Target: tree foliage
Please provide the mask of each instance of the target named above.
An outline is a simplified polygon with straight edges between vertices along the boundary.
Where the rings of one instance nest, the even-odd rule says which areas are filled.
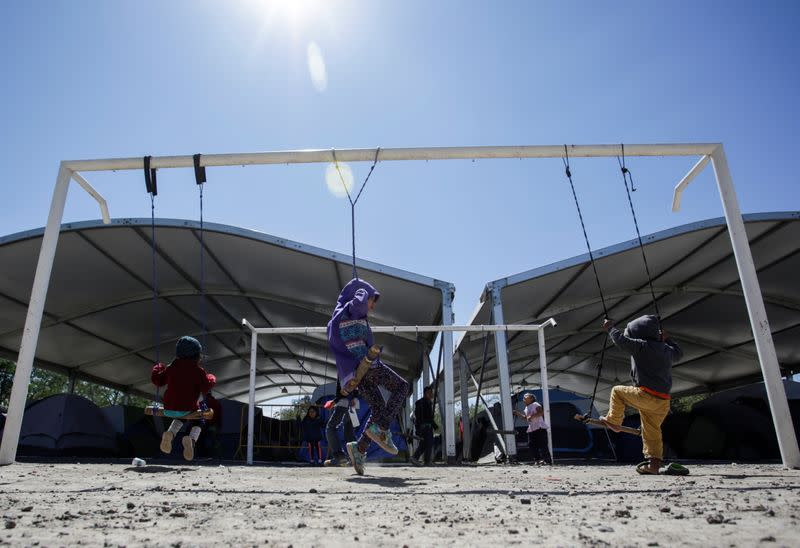
[[[293,399],[291,404],[275,409],[273,406],[274,411],[272,414],[273,418],[277,418],[281,420],[292,420],[301,419],[304,417],[311,402],[311,395],[305,395],[301,397]]]
[[[33,367],[28,392],[27,402],[36,401],[54,395],[68,392],[69,384],[69,378],[65,375],[37,367]],[[78,379],[75,384],[74,393],[85,397],[101,407],[122,403],[124,399],[124,394],[118,390]],[[16,365],[12,360],[0,359],[0,408],[7,409],[10,397]],[[147,399],[136,396],[128,396],[128,404],[144,408],[148,403]]]

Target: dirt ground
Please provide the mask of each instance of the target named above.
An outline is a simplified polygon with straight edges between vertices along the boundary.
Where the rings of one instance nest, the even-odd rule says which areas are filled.
[[[20,463],[0,468],[0,545],[30,546],[121,545],[206,546],[217,545],[256,546],[481,546],[540,543],[549,546],[757,546],[800,546],[800,473],[772,465],[693,465],[689,477],[637,476],[630,466],[556,466],[500,465],[418,468],[396,465],[368,465],[365,476],[358,476],[349,468],[161,464],[135,468],[128,464]]]

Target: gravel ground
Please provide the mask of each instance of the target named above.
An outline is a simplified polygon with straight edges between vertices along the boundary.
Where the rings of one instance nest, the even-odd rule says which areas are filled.
[[[692,465],[690,477],[638,476],[631,466],[478,466],[417,468],[395,465],[368,465],[365,476],[356,476],[350,468],[162,464],[135,468],[125,464],[20,463],[0,468],[0,545],[31,546],[120,545],[209,546],[218,544],[242,546],[483,546],[539,543],[550,546],[800,546],[800,473],[772,465]]]

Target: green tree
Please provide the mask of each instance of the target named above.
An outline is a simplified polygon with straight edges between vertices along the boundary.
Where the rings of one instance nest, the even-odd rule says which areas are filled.
[[[28,401],[35,401],[52,395],[66,392],[68,385],[68,380],[66,376],[47,370],[34,367],[32,371],[28,392]],[[7,408],[11,392],[16,365],[13,361],[2,359],[0,362],[0,407]]]
[[[40,368],[34,367],[32,371],[28,392],[27,402],[36,401],[56,394],[67,393],[69,386],[69,378],[65,375]],[[124,394],[117,390],[87,381],[80,380],[75,383],[74,393],[87,398],[100,407],[122,403],[124,399]],[[0,359],[0,408],[7,409],[10,397],[16,365],[12,360]],[[130,395],[127,404],[144,408],[149,404],[149,400],[142,397]]]
[[[697,403],[707,398],[711,394],[707,393],[703,393],[699,394],[695,394],[676,398],[672,398],[670,407],[673,412],[689,412],[696,402]]]
[[[305,415],[308,408],[311,403],[311,395],[306,395],[299,398],[294,398],[290,404],[273,411],[273,418],[277,418],[281,420],[289,420],[302,419]]]

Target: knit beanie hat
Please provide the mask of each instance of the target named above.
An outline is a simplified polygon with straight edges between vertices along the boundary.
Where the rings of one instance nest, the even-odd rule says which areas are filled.
[[[189,336],[182,336],[176,344],[176,358],[198,358],[202,350],[202,347],[198,340]]]

